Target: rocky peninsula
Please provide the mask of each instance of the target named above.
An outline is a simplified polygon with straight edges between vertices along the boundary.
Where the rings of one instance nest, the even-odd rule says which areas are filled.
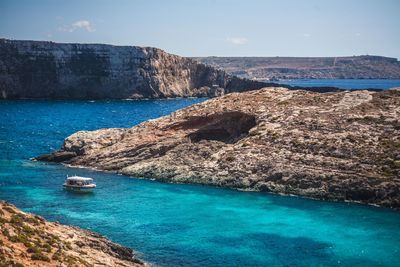
[[[0,266],[13,266],[17,267],[28,266],[109,266],[132,267],[147,266],[142,261],[137,258],[131,249],[120,246],[95,233],[84,230],[74,227],[62,225],[56,222],[49,222],[37,215],[30,214],[23,212],[7,202],[0,201]]]
[[[275,87],[241,93],[233,93],[182,109],[161,118],[145,122],[129,129],[102,129],[94,131],[80,131],[68,137],[59,151],[38,157],[38,160],[50,161],[114,172],[135,177],[151,178],[166,182],[203,184],[247,190],[253,190],[296,195],[327,200],[354,201],[400,209],[400,91],[396,89],[385,91],[346,91],[321,93]]]
[[[214,97],[225,93],[256,89],[264,87],[263,83],[235,77],[228,74],[224,71],[199,63],[194,60],[170,54],[156,48],[132,46],[118,46],[99,44],[58,43],[42,41],[28,41],[0,39],[0,99],[131,99],[154,98],[183,97]]]

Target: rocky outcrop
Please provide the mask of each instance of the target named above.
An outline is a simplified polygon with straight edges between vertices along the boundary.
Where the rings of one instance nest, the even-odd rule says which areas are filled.
[[[248,190],[254,190],[297,195],[320,199],[356,201],[396,208],[400,208],[400,94],[398,90],[376,92],[370,91],[350,91],[321,93],[281,88],[267,88],[260,90],[242,93],[234,93],[182,109],[162,118],[142,123],[130,129],[109,129],[77,132],[66,139],[59,153],[69,153],[74,156],[62,162],[69,164],[116,172],[135,177],[153,178],[168,182],[206,184]],[[50,156],[40,160],[53,160]]]
[[[233,77],[220,70],[198,63],[191,59],[169,54],[157,48],[130,46],[116,46],[100,44],[65,44],[49,42],[31,41],[21,41],[0,39],[0,99],[40,98],[50,99],[127,99],[179,97],[211,97],[221,95],[225,93],[262,88],[263,83]]]
[[[111,267],[118,266],[122,267],[135,266],[146,266],[143,262],[136,258],[132,250],[118,245],[95,233],[77,228],[49,222],[39,216],[22,212],[14,206],[4,201],[0,201],[0,266],[107,266]]]
[[[392,58],[377,56],[353,56],[351,57],[210,57],[194,58],[198,61],[214,67],[223,69],[229,73],[244,78],[259,80],[290,79],[400,79],[400,63],[396,58]]]

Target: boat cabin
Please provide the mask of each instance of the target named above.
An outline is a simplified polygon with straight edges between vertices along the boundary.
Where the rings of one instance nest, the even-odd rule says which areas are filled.
[[[63,186],[69,189],[92,189],[96,187],[96,185],[93,180],[92,178],[76,176],[70,176],[72,177],[67,177]]]

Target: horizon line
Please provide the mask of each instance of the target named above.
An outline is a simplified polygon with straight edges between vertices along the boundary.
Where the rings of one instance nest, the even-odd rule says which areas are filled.
[[[325,56],[298,56],[270,55],[238,56],[225,56],[211,55],[185,56],[166,51],[162,48],[154,46],[138,45],[113,44],[109,43],[91,42],[61,42],[49,40],[37,39],[38,40],[30,39],[17,39],[4,37],[0,37],[0,40],[19,41],[43,42],[59,44],[72,44],[95,45],[105,45],[119,47],[132,47],[151,48],[158,49],[170,54],[188,58],[214,58],[212,57],[221,58],[335,58],[358,57],[381,57],[391,59],[396,59],[398,62],[400,58],[391,56],[372,54],[345,55]]]

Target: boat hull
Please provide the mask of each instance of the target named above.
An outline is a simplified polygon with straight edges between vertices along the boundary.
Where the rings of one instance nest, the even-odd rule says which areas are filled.
[[[86,192],[90,193],[88,192],[94,192],[92,191],[96,188],[94,187],[79,187],[73,186],[63,185],[64,189],[69,191],[80,192],[84,193]]]

